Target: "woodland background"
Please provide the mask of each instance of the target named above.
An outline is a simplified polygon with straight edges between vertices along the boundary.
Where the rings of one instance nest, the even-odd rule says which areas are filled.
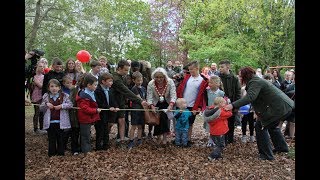
[[[241,67],[246,66],[261,67],[263,70],[270,66],[285,65],[294,65],[295,61],[295,0],[175,0],[37,0],[25,0],[25,46],[27,51],[37,48],[46,51],[45,57],[50,61],[57,56],[64,60],[70,57],[75,58],[77,52],[82,49],[88,50],[95,59],[102,55],[106,56],[111,64],[116,64],[120,59],[145,60],[150,61],[153,67],[163,66],[167,60],[182,60],[184,64],[191,60],[199,60],[202,67],[225,58],[231,59],[235,73]]]

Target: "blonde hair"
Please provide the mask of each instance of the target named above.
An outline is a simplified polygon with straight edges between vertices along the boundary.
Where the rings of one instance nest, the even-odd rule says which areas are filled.
[[[107,62],[107,58],[104,56],[100,56],[98,59],[98,61],[102,61],[100,60]]]
[[[84,73],[86,72],[83,66],[81,61],[77,60],[75,62],[75,68],[77,72]]]
[[[216,97],[214,100],[214,105],[216,105],[216,106],[223,102],[227,102],[226,101],[223,97]]]
[[[48,60],[45,58],[40,58],[40,60],[36,63],[40,63],[40,62],[44,64],[44,68],[47,68],[48,66]]]
[[[176,101],[176,105],[179,107],[180,106],[182,102],[186,102],[187,101],[183,98],[178,98]]]
[[[223,88],[223,84],[220,77],[216,75],[212,75],[212,77],[211,75],[209,81],[212,81],[218,84],[221,90],[225,89]]]

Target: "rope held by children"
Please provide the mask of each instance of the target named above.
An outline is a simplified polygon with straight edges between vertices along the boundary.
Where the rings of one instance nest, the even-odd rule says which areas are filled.
[[[161,112],[159,111],[166,112],[168,111],[173,112],[177,111],[180,112],[186,112],[184,111],[176,110],[160,109],[153,110],[151,109],[120,109],[116,111],[152,111]],[[40,104],[31,103],[31,105],[38,106],[40,106]],[[107,109],[100,108],[98,109],[108,111],[111,109]],[[70,107],[73,109],[81,109],[78,107]],[[203,112],[201,111],[193,111],[196,112]]]

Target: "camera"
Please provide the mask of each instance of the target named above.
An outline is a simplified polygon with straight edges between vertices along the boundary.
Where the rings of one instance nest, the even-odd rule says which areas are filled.
[[[34,52],[37,58],[39,58],[45,54],[44,51],[36,49],[32,50],[32,52]]]

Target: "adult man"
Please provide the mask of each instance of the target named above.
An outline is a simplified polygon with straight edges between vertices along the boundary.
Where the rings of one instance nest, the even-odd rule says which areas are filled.
[[[219,71],[217,69],[217,64],[216,63],[212,63],[211,66],[211,68],[208,73],[209,76],[215,75],[219,76]]]
[[[118,100],[119,108],[121,109],[125,109],[126,99],[127,98],[132,101],[136,101],[136,102],[146,106],[148,105],[147,102],[143,100],[139,97],[134,94],[126,85],[125,75],[129,74],[128,73],[130,68],[130,64],[125,60],[120,60],[118,63],[116,72],[113,73],[113,78],[114,76],[112,88],[114,89],[114,97],[115,95],[117,102]],[[125,112],[123,111],[117,111],[115,119],[115,123],[116,123],[118,119],[119,126],[120,138],[120,147],[126,147],[124,143],[125,127]]]
[[[164,68],[167,72],[167,73],[170,78],[174,78],[172,77],[177,73],[173,70],[174,68],[173,64],[171,60],[168,60],[167,63]]]
[[[229,98],[231,102],[233,102],[241,98],[241,88],[240,83],[238,77],[231,72],[230,67],[230,61],[226,59],[219,62],[219,66],[220,76],[224,89],[225,95]],[[228,119],[228,124],[229,130],[225,137],[226,137],[226,144],[235,142],[234,141],[234,136],[235,122],[235,118],[237,114],[237,109],[233,111],[233,115],[229,118]]]

